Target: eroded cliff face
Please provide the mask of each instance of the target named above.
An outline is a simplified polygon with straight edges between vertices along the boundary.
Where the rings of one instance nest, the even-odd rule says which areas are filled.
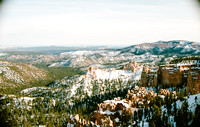
[[[200,68],[199,63],[195,63],[197,64],[184,64],[186,65],[178,64],[168,65],[164,66],[160,66],[158,74],[158,80],[161,85],[166,86],[173,86],[171,87],[180,86],[187,86],[188,90],[193,93],[200,92]]]
[[[164,65],[163,67],[163,65],[159,67],[158,74],[158,83],[164,86],[171,87],[176,86],[178,86],[187,85],[183,83],[184,79],[185,78],[187,79],[187,77],[184,77],[183,78],[183,73],[184,73],[181,69],[180,71],[180,66],[175,65],[177,64],[172,64],[170,65]]]
[[[124,64],[123,70],[130,70],[134,73],[136,73],[138,69],[139,66],[138,65],[136,61],[133,61],[129,63],[125,65]]]
[[[186,86],[188,87],[189,92],[195,93],[200,92],[200,61],[196,61],[196,62],[189,64],[173,64],[163,65],[159,66],[158,70],[154,69],[157,67],[144,67],[143,70],[141,77],[141,85],[144,86],[156,86],[159,84],[166,87]]]
[[[197,93],[200,92],[200,70],[199,66],[197,70],[197,66],[196,69],[194,69],[192,68],[188,75],[187,82],[187,87],[189,91],[189,92],[193,93]]]
[[[158,76],[157,78],[158,74],[157,75],[158,71],[158,68],[156,67],[143,67],[143,69],[141,77],[141,82],[142,86],[157,86]]]
[[[89,118],[86,123],[86,121],[85,119],[81,119],[78,114],[74,116],[71,115],[68,119],[68,124],[69,122],[71,126],[74,125],[75,127],[84,126],[94,126],[96,125],[105,127],[109,126],[110,127],[115,127],[122,126],[123,120],[124,122],[124,118],[127,114],[130,115],[134,115],[135,112],[139,113],[137,112],[142,109],[143,109],[144,106],[148,108],[150,107],[151,103],[151,99],[154,99],[158,97],[164,100],[165,97],[170,95],[170,91],[167,89],[160,89],[159,94],[156,93],[152,90],[148,90],[144,87],[140,87],[136,86],[132,90],[128,90],[126,97],[126,98],[121,100],[120,97],[114,98],[114,100],[107,100],[102,103],[97,104],[97,110],[96,110],[90,114]],[[172,96],[173,94],[174,98],[177,98],[176,91],[172,91]]]

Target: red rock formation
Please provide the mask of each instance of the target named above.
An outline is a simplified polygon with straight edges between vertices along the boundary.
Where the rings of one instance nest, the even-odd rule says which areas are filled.
[[[160,95],[166,95],[164,96],[169,95],[170,95],[170,93],[168,89],[160,89],[159,94]]]
[[[90,126],[90,123],[92,122],[88,121],[88,122],[84,119],[80,119],[78,114],[77,114],[74,116],[70,115],[70,116],[67,121],[69,122],[67,123],[69,123],[75,127],[79,127]]]
[[[191,92],[195,92],[193,93],[200,92],[200,61],[198,61],[192,64],[175,64],[161,65],[157,71],[156,68],[157,67],[144,67],[142,72],[141,79],[141,85],[144,86],[157,86],[157,84],[159,84],[163,86],[170,87],[183,86],[187,86],[190,93]]]
[[[125,100],[120,100],[120,98],[116,98],[113,100],[109,100],[105,101],[102,103],[98,104],[97,109],[96,113],[95,111],[94,114],[94,118],[97,122],[98,125],[104,125],[107,120],[105,119],[109,117],[110,121],[109,119],[109,125],[112,126],[114,126],[112,125],[117,123],[113,122],[116,117],[121,118],[124,113],[130,113],[130,106],[129,106],[127,101]],[[108,126],[108,123],[107,124]]]
[[[136,61],[133,61],[131,62],[126,65],[124,65],[123,70],[130,70],[134,73],[136,73],[138,68],[138,65]]]
[[[171,65],[167,65],[161,66],[159,67],[158,78],[159,83],[164,86],[186,86],[187,84],[189,92],[196,91],[200,92],[199,88],[199,84],[200,80],[198,77],[198,76],[200,73],[200,69],[199,64],[169,64]],[[192,89],[194,88],[195,90]]]
[[[160,66],[159,68],[158,75],[158,80],[161,85],[166,86],[182,86],[184,83],[183,74],[185,66],[184,67],[180,66],[178,66],[175,64],[171,64],[169,65]]]
[[[149,67],[143,67],[143,70],[141,76],[141,85],[143,86],[147,86],[148,84],[149,78],[148,80]]]
[[[196,73],[199,73],[200,68],[199,64],[200,65],[199,61],[195,62],[197,63],[189,64],[173,64],[163,65],[159,66],[159,68],[157,72],[156,73],[156,69],[151,70],[153,69],[150,67],[144,67],[143,70],[141,77],[141,85],[143,86],[147,86],[151,85],[152,86],[156,86],[158,80],[158,83],[164,86],[170,87],[171,86],[181,86],[185,85],[185,87],[188,81],[188,78],[189,72],[194,71],[196,71]],[[196,83],[198,83],[198,78],[192,75],[192,77],[194,77]],[[190,80],[189,82],[191,82]],[[198,89],[198,86],[197,87]]]
[[[143,67],[143,69],[141,77],[141,85],[144,86],[157,86],[157,69],[158,71],[157,67]]]
[[[103,125],[103,127],[109,126],[111,127],[120,126],[120,124],[125,114],[129,114],[132,112],[131,109],[132,108],[136,108],[144,106],[149,107],[151,97],[152,98],[154,98],[158,95],[151,90],[148,91],[144,88],[146,87],[137,87],[137,86],[131,90],[128,90],[127,96],[126,99],[122,100],[118,97],[119,98],[114,98],[114,100],[107,100],[102,103],[98,104],[97,109],[96,111],[92,113],[88,121],[79,118],[79,115],[72,116],[68,119],[68,123],[70,123],[77,127],[95,125]],[[161,89],[158,96],[161,95],[160,97],[166,97],[163,95],[169,94],[169,90],[167,89]]]
[[[92,66],[90,66],[88,70],[87,75],[91,75],[94,80],[97,76],[96,73],[96,70],[99,69]]]
[[[158,74],[158,80],[159,84],[163,85],[164,86],[184,86],[182,85],[186,86],[186,84],[189,91],[195,93],[200,92],[200,61],[197,61],[191,64],[176,64],[162,65],[159,67]]]
[[[191,68],[191,70],[189,72],[187,80],[187,85],[188,91],[192,93],[196,93],[200,92],[200,68],[196,69],[197,68]]]
[[[146,87],[134,87],[136,88],[132,88],[134,89],[130,91],[129,89],[126,99],[129,103],[129,106],[133,108],[143,107],[145,104],[148,108],[149,104],[148,106],[148,101],[150,101],[150,98],[153,98],[157,96],[158,95],[151,90],[150,89],[148,93],[146,89],[144,88]]]

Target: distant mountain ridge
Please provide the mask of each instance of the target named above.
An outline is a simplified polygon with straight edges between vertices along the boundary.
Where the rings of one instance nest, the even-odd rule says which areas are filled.
[[[175,54],[173,55],[182,54],[191,54],[195,55],[200,54],[200,43],[196,42],[187,41],[179,40],[181,41],[176,40],[174,41],[160,41],[152,43],[144,43],[136,45],[134,45],[124,48],[117,50],[122,52],[121,53],[121,54],[129,52],[135,55],[142,55],[148,52],[149,53],[153,55],[158,55]]]
[[[176,40],[172,41],[160,41],[152,43],[145,43],[134,45],[128,47],[116,49],[117,48],[103,48],[93,49],[95,48],[89,49],[70,49],[66,51],[62,50],[58,50],[58,49],[50,51],[52,53],[42,54],[27,53],[13,52],[2,52],[0,55],[0,59],[1,59],[14,62],[22,62],[30,64],[45,64],[51,67],[65,66],[72,67],[87,67],[91,65],[95,65],[98,64],[102,65],[107,64],[115,64],[132,61],[143,62],[151,62],[160,61],[163,59],[161,58],[170,57],[175,57],[179,56],[183,57],[188,56],[196,56],[200,55],[200,43],[196,42],[179,40]],[[43,48],[39,49],[42,50]]]
[[[130,60],[145,62],[150,62],[157,61],[161,60],[162,57],[169,56],[179,55],[182,56],[200,55],[200,43],[196,42],[187,41],[179,40],[181,41],[176,40],[174,41],[160,41],[152,43],[144,43],[123,48],[118,49],[100,50],[90,50],[78,51],[64,52],[60,54],[63,56],[70,58],[64,61],[55,63],[50,66],[76,66],[78,67],[83,66],[87,66],[95,64],[101,64],[116,63],[120,63],[124,61],[132,61]]]
[[[108,47],[106,46],[79,46],[75,47],[74,45],[74,47],[70,46],[69,47],[63,46],[44,46],[28,47],[1,47],[0,45],[0,52],[26,52],[24,53],[31,52],[35,52],[44,54],[57,55],[63,52],[67,52],[81,50],[92,50],[105,49]]]

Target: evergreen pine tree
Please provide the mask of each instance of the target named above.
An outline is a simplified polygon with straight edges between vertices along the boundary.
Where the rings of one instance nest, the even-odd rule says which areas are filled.
[[[158,127],[162,126],[161,119],[162,114],[161,111],[161,107],[158,107],[158,106],[154,104],[154,109],[152,119],[153,119],[156,126]]]

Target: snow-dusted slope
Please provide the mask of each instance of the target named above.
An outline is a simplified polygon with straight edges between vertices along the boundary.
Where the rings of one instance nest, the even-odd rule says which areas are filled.
[[[188,111],[193,113],[194,115],[195,111],[196,108],[198,104],[199,106],[200,104],[200,92],[199,94],[191,95],[187,97],[184,97],[186,101],[188,104]],[[172,111],[173,113],[174,109],[174,103],[176,103],[176,105],[177,109],[181,109],[182,105],[184,102],[179,100],[175,102],[172,104],[171,112]],[[177,126],[175,120],[174,116],[169,116],[170,119],[169,120],[175,127]],[[162,111],[163,113],[164,111],[167,112],[167,108],[164,106],[161,107]],[[191,123],[193,121],[190,121],[190,125]]]
[[[119,82],[120,79],[123,83],[123,88],[128,87],[127,84],[128,86],[127,82],[130,80],[134,81],[138,81],[141,78],[142,68],[138,68],[140,69],[135,73],[131,72],[133,71],[119,70],[107,70],[97,69],[95,72],[95,77],[94,74],[88,73],[77,78],[76,81],[71,88],[71,94],[72,96],[76,94],[78,92],[76,92],[80,87],[84,88],[81,90],[85,91],[82,93],[87,93],[90,97],[92,94],[92,93],[94,85],[94,81],[96,81],[96,85],[98,84],[99,88],[100,86],[99,90],[105,91],[102,89],[107,87],[106,80],[109,82],[116,81],[114,82]],[[112,87],[113,84],[114,83],[110,83]]]
[[[117,49],[97,49],[93,50],[89,49],[81,50],[79,49],[68,52],[60,51],[58,51],[62,53],[54,55],[40,54],[36,55],[32,54],[27,55],[27,54],[23,55],[17,54],[9,54],[1,53],[0,55],[0,59],[2,59],[12,61],[22,61],[30,64],[47,64],[51,66],[49,67],[65,66],[74,67],[87,67],[91,65],[100,64],[107,64],[120,63],[129,61],[146,62],[160,61],[165,55],[173,56],[177,56],[179,55],[183,56],[200,55],[200,43],[187,41],[170,41],[166,42],[162,41],[157,41],[159,42],[151,43],[146,43],[135,45],[130,46],[125,48]]]
[[[6,87],[11,86],[15,86],[20,84],[20,85],[28,83],[32,81],[34,81],[45,80],[46,72],[44,70],[37,68],[34,66],[25,64],[17,63],[13,63],[5,61],[0,61],[0,86],[1,88],[1,84],[5,84]]]
[[[119,55],[120,52],[119,51],[111,50],[81,50],[83,51],[78,51],[64,52],[59,55],[64,55],[72,57],[72,58],[80,56],[85,56],[90,57],[88,56],[92,57],[99,56],[104,56],[113,57]]]
[[[200,93],[198,94],[192,95],[188,97],[184,98],[187,100],[189,107],[188,108],[190,112],[191,110],[194,114],[195,110],[195,109],[198,103],[200,106]],[[179,100],[175,103],[177,104],[177,108],[179,108],[180,109],[182,105],[183,102]],[[195,101],[195,96],[197,98]]]
[[[137,45],[135,45],[118,50],[122,52],[120,53],[128,52],[132,53],[136,55],[140,55],[144,54],[148,52],[152,54],[153,55],[173,54],[177,55],[180,54],[189,54],[198,55],[198,54],[200,50],[200,43],[187,41],[167,41],[169,42],[161,41],[157,41],[159,42],[151,43],[145,43]]]
[[[188,110],[194,113],[195,111],[196,106],[199,105],[200,105],[200,92],[199,94],[191,95],[187,97],[183,97],[185,98],[187,102],[189,107],[188,106]],[[179,100],[175,102],[176,104],[177,109],[181,109],[183,101],[181,101]],[[163,106],[162,105],[162,110],[164,111],[168,110]],[[174,108],[174,102],[172,105],[172,112]],[[196,98],[198,99],[195,99]]]
[[[51,67],[54,66],[74,66],[78,67],[83,66],[88,66],[96,64],[118,63],[125,61],[129,61],[133,60],[136,61],[147,62],[158,61],[166,55],[199,55],[200,51],[200,44],[195,42],[183,41],[169,41],[167,42],[161,41],[153,43],[145,43],[137,45],[133,45],[128,47],[119,49],[99,50],[88,50],[78,51],[64,52],[60,54],[60,56],[65,57],[69,58],[68,59],[57,62],[50,65]]]
[[[65,57],[69,59],[63,60],[59,61],[61,62],[56,62],[50,65],[50,67],[61,66],[80,67],[93,65],[100,64],[108,64],[121,63],[125,61],[135,61],[140,62],[159,61],[165,56],[161,55],[153,55],[149,53],[148,52],[142,55],[135,55],[129,52],[127,52],[121,53],[120,51],[112,50],[114,51],[102,50],[93,51],[90,50],[86,51],[77,51],[61,53],[61,56],[59,56],[64,58]]]
[[[131,78],[137,80],[139,80],[141,78],[142,68],[143,67],[139,68],[137,72],[135,73],[134,73],[130,70],[117,70],[113,69],[107,70],[103,70],[99,69],[95,70],[96,78],[97,79],[109,79],[109,80],[121,78],[121,79],[125,78],[123,79]],[[89,75],[92,77],[92,75],[88,74]]]

